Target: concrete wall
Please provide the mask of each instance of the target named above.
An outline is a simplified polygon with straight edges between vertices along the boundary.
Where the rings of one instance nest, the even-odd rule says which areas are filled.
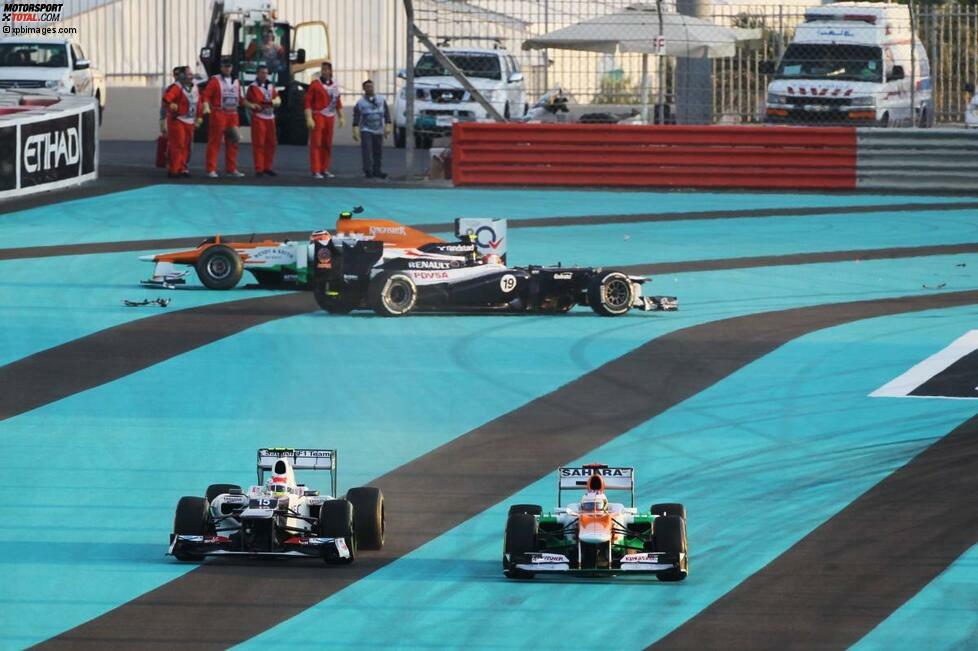
[[[159,126],[159,112],[161,89],[155,88],[122,86],[110,88],[108,100],[102,123],[101,136],[102,140],[123,140],[142,141],[153,140],[158,136]],[[350,122],[353,108],[346,108],[343,113],[347,121],[345,130],[337,128],[334,138],[335,144],[353,144]],[[240,130],[244,142],[250,142],[250,128],[246,127]]]

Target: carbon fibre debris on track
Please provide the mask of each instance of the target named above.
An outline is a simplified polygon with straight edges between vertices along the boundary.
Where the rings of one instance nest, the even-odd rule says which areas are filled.
[[[774,208],[634,214],[615,214],[588,216],[529,218],[508,219],[508,228],[537,228],[719,219],[824,216],[859,213],[963,210],[978,207],[978,201],[940,204],[928,203],[885,204],[861,206]],[[7,260],[152,250],[161,250],[194,247],[213,233],[193,236],[140,240],[0,248],[0,260]],[[223,236],[227,241],[243,241],[252,238],[259,239],[303,241],[310,235],[307,231],[238,234]],[[411,224],[416,229],[432,232],[453,232],[454,224],[449,222]]]
[[[171,311],[125,323],[37,353],[0,367],[0,385],[6,388],[0,392],[0,421],[141,370],[170,358],[269,321],[312,311],[317,309],[308,293],[301,292],[211,304],[190,309]]]
[[[728,319],[682,329],[645,343],[637,349],[370,482],[384,491],[388,509],[387,545],[382,552],[365,554],[352,566],[340,568],[306,565],[207,563],[181,577],[43,644],[50,648],[93,648],[179,645],[186,648],[223,648],[246,640],[313,605],[497,503],[566,462],[576,458],[663,412],[793,339],[813,331],[871,317],[978,303],[978,290],[797,308]],[[852,588],[851,581],[841,580],[823,588],[824,600],[815,607],[835,612],[833,602]],[[950,548],[938,547],[927,560],[937,569],[954,561]],[[858,527],[866,554],[889,543]],[[859,618],[881,620],[891,611],[871,609]],[[779,617],[790,623],[799,614],[781,609]],[[795,638],[794,644],[818,644],[818,637]],[[943,536],[939,521],[931,535]]]

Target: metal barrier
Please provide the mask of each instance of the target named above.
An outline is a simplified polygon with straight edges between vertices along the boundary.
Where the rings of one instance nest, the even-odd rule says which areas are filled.
[[[895,130],[862,128],[857,130],[858,151],[857,170],[857,188],[864,189],[951,190],[978,192],[978,130],[946,129],[901,129]]]
[[[79,184],[97,178],[99,137],[98,130],[98,105],[94,98],[77,95],[55,95],[50,91],[0,91],[0,200]]]
[[[852,128],[814,128],[717,126],[711,127],[594,125],[457,123],[453,132],[453,177],[455,185],[540,185],[761,188],[850,189],[856,188],[856,130]]]

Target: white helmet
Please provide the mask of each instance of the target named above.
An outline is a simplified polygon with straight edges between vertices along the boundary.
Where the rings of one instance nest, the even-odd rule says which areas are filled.
[[[580,508],[581,513],[606,513],[608,510],[608,501],[606,496],[602,493],[588,491],[582,498]]]

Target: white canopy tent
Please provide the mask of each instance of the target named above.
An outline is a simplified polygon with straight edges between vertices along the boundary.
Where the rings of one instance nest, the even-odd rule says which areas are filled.
[[[720,26],[709,21],[665,10],[660,14],[655,5],[641,4],[628,7],[622,11],[586,20],[524,41],[523,50],[551,48],[606,53],[642,53],[642,116],[648,123],[648,97],[649,93],[648,54],[680,57],[703,58],[720,58],[734,56],[737,41],[759,39],[759,30],[738,30]],[[663,85],[660,66],[660,105],[662,101]],[[664,39],[664,50],[659,50]]]

